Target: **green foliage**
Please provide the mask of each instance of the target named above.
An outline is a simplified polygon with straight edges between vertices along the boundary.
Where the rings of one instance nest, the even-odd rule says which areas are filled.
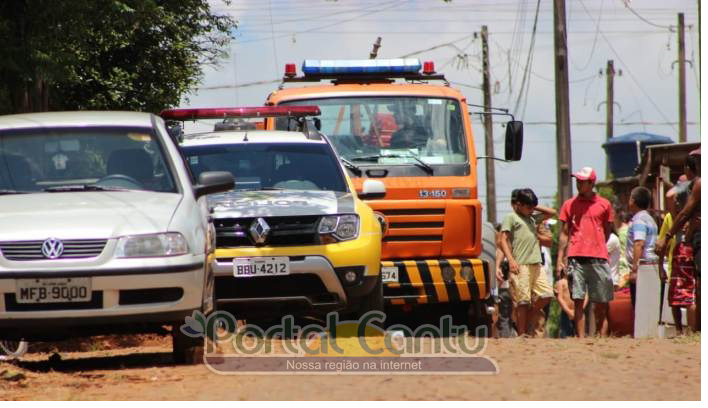
[[[610,186],[603,186],[597,188],[597,193],[601,196],[607,199],[610,203],[615,204],[617,203],[617,200],[614,189]]]
[[[202,78],[202,66],[217,64],[230,40],[236,24],[232,17],[212,14],[207,0],[18,0],[0,3],[0,36],[4,43],[0,50],[0,113],[31,111],[87,109],[114,109],[156,112],[178,104],[183,95],[195,87]]]

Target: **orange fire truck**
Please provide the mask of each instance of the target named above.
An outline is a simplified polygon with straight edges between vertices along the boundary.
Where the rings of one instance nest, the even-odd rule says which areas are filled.
[[[306,61],[302,65],[303,75],[298,78],[295,64],[287,64],[283,84],[267,98],[267,105],[316,105],[320,107],[319,128],[331,140],[359,192],[366,178],[382,180],[386,187],[385,198],[366,201],[377,213],[385,229],[383,240],[381,269],[386,305],[408,310],[420,304],[448,304],[458,311],[469,311],[479,325],[488,323],[488,311],[496,291],[493,257],[493,238],[489,239],[491,247],[483,248],[482,229],[482,207],[478,197],[477,161],[467,100],[461,92],[452,88],[443,75],[435,74],[433,62],[420,63],[418,59]],[[512,121],[507,124],[505,160],[520,160],[523,128],[521,122]],[[289,127],[286,119],[269,119],[267,127],[282,129]],[[483,257],[483,250],[492,256]]]

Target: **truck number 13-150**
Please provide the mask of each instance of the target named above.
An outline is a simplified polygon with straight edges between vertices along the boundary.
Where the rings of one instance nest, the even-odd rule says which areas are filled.
[[[447,191],[445,190],[419,190],[419,197],[422,198],[445,198],[447,195]]]

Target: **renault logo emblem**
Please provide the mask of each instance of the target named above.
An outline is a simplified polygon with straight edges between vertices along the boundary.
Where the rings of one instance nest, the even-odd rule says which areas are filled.
[[[64,245],[62,241],[56,238],[48,238],[43,242],[42,247],[42,252],[45,257],[50,259],[54,259],[59,258],[62,254],[64,250]]]
[[[256,244],[264,244],[271,229],[264,219],[260,217],[254,220],[249,229],[251,237]]]

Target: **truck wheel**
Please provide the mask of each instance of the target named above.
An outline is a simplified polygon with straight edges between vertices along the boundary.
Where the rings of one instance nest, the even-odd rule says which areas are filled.
[[[4,355],[12,359],[16,359],[21,357],[27,352],[28,348],[28,344],[26,341],[0,340],[0,355]]]
[[[203,361],[204,349],[204,338],[191,338],[180,331],[180,324],[174,324],[172,329],[173,361],[177,364],[185,364],[190,365],[201,364]]]
[[[487,313],[486,304],[481,301],[475,301],[470,305],[469,312],[469,334],[476,337],[478,332],[481,337],[492,337],[492,322],[493,320],[491,315]]]

